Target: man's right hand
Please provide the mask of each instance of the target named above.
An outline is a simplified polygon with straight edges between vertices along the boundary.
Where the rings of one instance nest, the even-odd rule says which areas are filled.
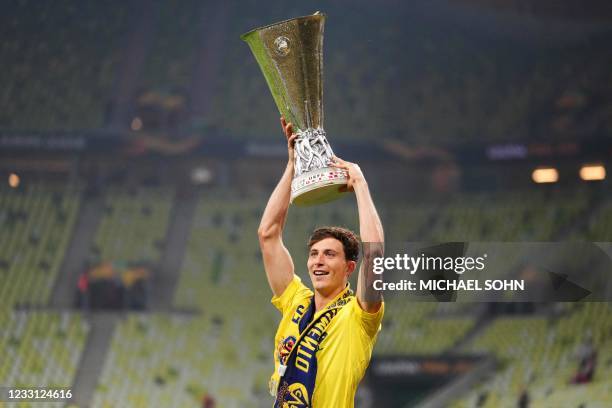
[[[289,161],[293,163],[295,159],[295,152],[294,148],[296,139],[298,135],[293,132],[293,127],[292,123],[287,123],[284,117],[281,116],[280,120],[283,131],[287,140],[288,151],[288,155]]]

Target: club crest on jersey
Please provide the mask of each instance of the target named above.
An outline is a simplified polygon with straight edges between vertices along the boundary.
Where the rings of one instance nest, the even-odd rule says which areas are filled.
[[[279,342],[277,349],[278,355],[279,355],[279,359],[282,364],[285,364],[288,356],[295,345],[296,341],[296,337],[292,336],[289,336]]]

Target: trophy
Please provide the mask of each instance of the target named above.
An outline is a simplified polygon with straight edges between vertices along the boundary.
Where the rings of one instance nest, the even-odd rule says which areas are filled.
[[[325,203],[341,197],[342,193],[341,188],[348,183],[346,171],[329,166],[332,159],[333,153],[323,128],[322,76],[323,66],[322,50],[325,15],[318,12],[313,15],[295,18],[255,29],[240,36],[249,46],[262,71],[279,111],[285,118],[287,123],[291,122],[296,133],[294,175],[291,186],[291,202],[297,205],[311,205]]]

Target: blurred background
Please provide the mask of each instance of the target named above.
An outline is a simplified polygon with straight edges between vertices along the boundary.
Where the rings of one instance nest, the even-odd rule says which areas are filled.
[[[5,0],[0,21],[0,386],[68,387],[73,391],[72,407],[269,407],[268,380],[272,371],[273,335],[280,317],[271,304],[255,233],[266,201],[285,167],[286,149],[276,109],[257,64],[239,35],[255,27],[321,10],[326,13],[324,79],[325,129],[336,154],[363,167],[390,241],[612,241],[612,195],[606,175],[612,152],[612,8],[609,1],[517,0],[348,1],[320,2],[175,0],[81,1]],[[612,316],[609,303],[411,303],[399,296],[390,297],[372,363],[357,396],[357,407],[612,407]],[[299,275],[306,279],[306,238],[315,226],[334,224],[358,228],[354,196],[313,208],[291,208],[285,236]]]

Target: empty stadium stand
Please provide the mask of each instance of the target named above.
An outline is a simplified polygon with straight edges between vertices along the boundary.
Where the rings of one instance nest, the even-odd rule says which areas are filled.
[[[20,306],[46,306],[58,274],[61,263],[69,242],[80,203],[80,191],[74,188],[53,188],[35,184],[26,186],[18,190],[3,188],[0,194],[0,261],[0,296],[3,300],[3,307]]]

